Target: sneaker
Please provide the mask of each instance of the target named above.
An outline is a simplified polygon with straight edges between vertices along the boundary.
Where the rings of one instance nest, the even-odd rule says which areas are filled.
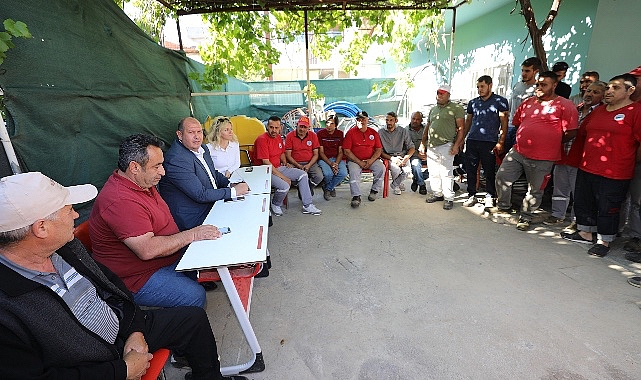
[[[283,212],[280,206],[277,206],[272,203],[271,205],[271,209],[272,213],[276,216],[282,216],[283,214]]]
[[[530,227],[530,221],[528,220],[523,219],[519,219],[516,225],[516,229],[520,230],[521,231],[527,231]]]
[[[372,190],[371,190],[368,197],[368,200],[373,202],[374,201],[376,200],[377,192]]]
[[[396,187],[392,188],[394,194],[397,195],[401,195],[402,193],[402,191],[400,187]]]
[[[477,199],[475,195],[471,195],[467,200],[463,202],[463,206],[466,207],[470,207],[474,206],[477,202]]]
[[[319,215],[321,214],[321,210],[315,207],[315,205],[311,204],[307,205],[309,206],[304,206],[302,209],[302,213],[305,214]]]
[[[601,244],[596,244],[588,250],[588,254],[593,255],[591,256],[603,257],[607,255],[610,249],[609,247]]]
[[[641,263],[641,252],[628,252],[625,254],[625,258],[630,261],[638,263]]]
[[[414,182],[412,182],[411,187],[410,187],[412,192],[416,192],[418,188],[418,183]]]
[[[331,190],[330,192],[330,196],[332,197],[336,197],[336,192],[335,190]]]
[[[571,233],[569,232],[561,232],[561,237],[566,240],[587,244],[594,244],[596,241],[594,237],[590,240],[584,239],[579,233],[579,231],[576,231]]]
[[[550,226],[557,226],[564,222],[564,219],[558,218],[552,215],[548,215],[543,221],[543,224]]]
[[[326,201],[329,201],[331,196],[330,191],[328,190],[324,190],[323,192],[323,196]]]
[[[572,232],[577,230],[577,225],[575,221],[574,220],[571,224],[565,227],[564,230]]]
[[[445,210],[451,210],[453,207],[453,201],[444,201],[443,208]]]
[[[399,189],[402,191],[406,191],[406,188],[404,184],[402,182],[399,186]]]
[[[484,202],[484,208],[486,209],[490,209],[494,207],[494,199],[490,196],[486,196]]]
[[[641,239],[640,239],[636,237],[633,237],[625,243],[624,247],[623,247],[625,251],[630,252],[637,252],[641,251]]]
[[[424,195],[428,194],[427,193],[426,185],[421,185],[419,188],[419,194]]]
[[[641,277],[635,276],[636,277],[632,277],[628,278],[628,283],[633,286],[637,287],[641,287]]]
[[[351,201],[351,206],[352,208],[356,208],[360,206],[361,202],[361,197],[359,196],[354,196]]]
[[[434,195],[429,196],[426,200],[427,203],[433,203],[439,201],[444,201],[444,197],[443,195],[437,196],[433,194]]]

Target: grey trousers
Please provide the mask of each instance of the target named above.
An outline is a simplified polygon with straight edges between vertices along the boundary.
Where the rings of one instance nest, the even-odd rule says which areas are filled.
[[[559,219],[565,219],[566,212],[571,198],[571,195],[575,193],[575,185],[577,173],[577,168],[567,165],[556,165],[554,168],[554,172],[553,176],[554,186],[552,198],[552,216]],[[574,209],[571,210],[571,220],[574,220]]]
[[[312,203],[312,199],[307,172],[296,168],[290,168],[283,166],[275,170],[279,170],[282,174],[293,182],[297,182],[301,195],[303,206],[307,206]],[[272,181],[272,186],[276,189],[271,202],[276,206],[282,206],[284,200],[290,188],[289,184],[273,173],[271,177]]]
[[[389,168],[391,175],[392,179],[391,186],[393,188],[398,187],[406,179],[408,175],[411,171],[411,164],[409,159],[405,165],[401,166],[402,157],[392,157],[389,161]]]
[[[532,220],[533,212],[537,210],[541,203],[542,197],[544,190],[544,180],[550,173],[555,161],[537,160],[530,159],[525,157],[512,148],[504,158],[496,176],[497,204],[499,208],[511,208],[511,197],[512,185],[524,172],[528,183],[528,191],[522,202],[521,211],[521,218],[525,220]]]
[[[320,184],[324,178],[322,170],[318,164],[318,162],[316,162],[307,171],[309,179],[312,184],[312,185],[316,186]],[[300,164],[304,165],[308,163],[306,162],[300,162]]]
[[[362,170],[359,165],[352,161],[348,161],[347,165],[350,179],[350,191],[352,196],[361,196],[360,183],[362,174]],[[377,192],[381,191],[383,176],[386,172],[383,162],[378,158],[370,167],[374,178],[371,190]]]

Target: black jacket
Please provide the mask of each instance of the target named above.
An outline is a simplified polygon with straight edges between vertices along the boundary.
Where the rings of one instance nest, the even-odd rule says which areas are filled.
[[[80,273],[94,284],[100,297],[107,302],[119,318],[120,328],[115,344],[110,344],[80,324],[64,301],[49,288],[24,277],[0,263],[0,379],[90,379],[94,380],[109,379],[126,379],[127,370],[122,355],[124,343],[130,334],[144,329],[144,314],[135,304],[131,295],[122,282],[109,270],[95,262],[78,240],[72,240],[56,252]]]

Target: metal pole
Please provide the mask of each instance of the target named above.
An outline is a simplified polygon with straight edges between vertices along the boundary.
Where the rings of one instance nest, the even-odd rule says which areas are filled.
[[[309,47],[308,34],[308,15],[306,9],[304,12],[304,19],[305,39],[306,61],[306,71],[307,89],[308,111],[308,117],[312,117],[312,105],[310,79],[310,75],[309,71],[310,71],[309,65],[310,59]]]
[[[452,26],[451,30],[450,43],[450,50],[449,65],[448,84],[451,85],[452,83],[453,64],[454,56],[454,42],[456,23],[456,16],[457,8],[453,8]]]
[[[6,128],[6,124],[3,118],[0,115],[0,142],[1,140],[6,155],[13,174],[17,174],[22,173],[16,154],[14,150],[11,142],[10,137]]]
[[[177,16],[176,19],[177,30],[179,41],[179,48],[182,52],[184,50],[183,45],[181,33],[179,18],[179,16]]]

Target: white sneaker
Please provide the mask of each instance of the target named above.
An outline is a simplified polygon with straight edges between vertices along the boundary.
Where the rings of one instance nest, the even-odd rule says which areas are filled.
[[[313,204],[309,204],[308,206],[304,206],[302,210],[302,213],[305,214],[320,215],[322,211],[314,206]]]
[[[477,202],[477,199],[475,195],[471,196],[467,199],[467,200],[463,202],[463,206],[466,207],[470,207],[474,206]]]
[[[271,209],[272,213],[276,216],[282,216],[283,214],[282,210],[280,206],[277,206],[272,203],[271,205]]]
[[[399,189],[402,191],[406,191],[405,185],[402,183],[399,185]]]
[[[394,194],[397,195],[401,195],[402,193],[402,191],[400,187],[396,187],[392,188]]]
[[[484,208],[493,208],[494,206],[494,199],[490,196],[486,196],[484,202]]]

